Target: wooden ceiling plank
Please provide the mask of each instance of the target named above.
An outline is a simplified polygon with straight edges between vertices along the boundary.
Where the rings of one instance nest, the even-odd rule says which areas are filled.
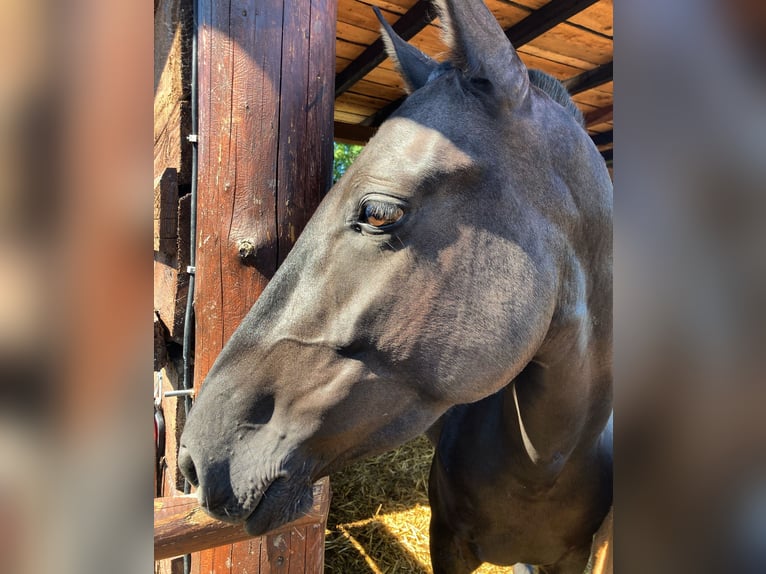
[[[508,29],[504,32],[516,49],[536,38],[580,11],[593,4],[597,0],[553,0],[532,13],[523,20]],[[405,98],[401,98],[392,102],[365,120],[362,125],[373,126],[378,126],[392,113],[400,106]],[[336,97],[338,85],[336,81]]]
[[[589,104],[595,107],[600,108],[613,103],[613,95],[611,94],[599,92],[595,90],[591,90],[589,91],[583,92],[572,97],[572,100],[577,104]]]
[[[365,4],[371,8],[368,9],[372,10],[371,6],[376,6],[382,10],[386,10],[392,12],[402,15],[406,13],[416,2],[418,0],[401,0],[397,1],[391,0],[359,0],[359,3]]]
[[[613,117],[613,105],[609,105],[604,107],[593,110],[585,114],[585,123],[588,127],[611,121]]]
[[[382,40],[378,38],[368,46],[363,53],[340,73],[336,75],[335,88],[335,94],[336,98],[347,90],[355,83],[361,79],[387,57]],[[435,18],[436,12],[429,0],[418,0],[418,2],[391,27],[404,39],[408,40],[417,34]]]
[[[612,0],[601,0],[587,9],[569,19],[570,22],[609,37],[613,37],[613,4]]]
[[[598,65],[607,63],[612,59],[613,49],[613,40],[597,33],[575,26],[566,21],[561,23],[533,40],[528,46],[557,53],[564,57],[573,58],[587,63],[585,69]]]

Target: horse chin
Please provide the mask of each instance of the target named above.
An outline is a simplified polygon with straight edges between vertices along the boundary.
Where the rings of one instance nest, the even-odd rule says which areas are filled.
[[[290,480],[286,478],[278,478],[263,492],[260,502],[245,521],[244,529],[250,536],[258,536],[275,529],[298,518],[309,511],[313,503],[313,485],[309,482]]]

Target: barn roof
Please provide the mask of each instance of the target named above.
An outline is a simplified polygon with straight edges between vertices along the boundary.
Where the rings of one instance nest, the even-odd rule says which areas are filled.
[[[611,165],[613,121],[612,117],[613,95],[612,67],[613,47],[613,0],[484,0],[528,67],[543,70],[564,82],[585,117],[588,131],[607,160]],[[440,37],[439,21],[429,0],[338,0],[336,44],[335,108],[335,139],[346,142],[365,143],[374,133],[376,128],[398,107],[405,95],[403,84],[390,59],[386,57],[372,6],[377,6],[399,34],[426,53],[438,59],[447,51]]]

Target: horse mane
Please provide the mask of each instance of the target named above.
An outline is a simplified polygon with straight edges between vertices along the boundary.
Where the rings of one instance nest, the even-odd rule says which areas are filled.
[[[584,127],[584,118],[582,113],[572,100],[568,92],[561,82],[552,76],[539,70],[533,69],[528,70],[530,82],[535,86],[542,90],[556,102],[570,112],[580,125]]]

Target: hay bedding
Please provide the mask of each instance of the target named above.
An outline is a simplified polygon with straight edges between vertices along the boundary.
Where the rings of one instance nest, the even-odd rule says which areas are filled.
[[[431,574],[428,544],[428,532],[430,517],[427,494],[427,481],[433,449],[425,437],[420,437],[395,450],[356,464],[331,476],[332,499],[328,520],[325,549],[325,572],[329,574],[380,574],[384,573]],[[485,564],[475,572],[482,574],[511,573],[512,568]]]

